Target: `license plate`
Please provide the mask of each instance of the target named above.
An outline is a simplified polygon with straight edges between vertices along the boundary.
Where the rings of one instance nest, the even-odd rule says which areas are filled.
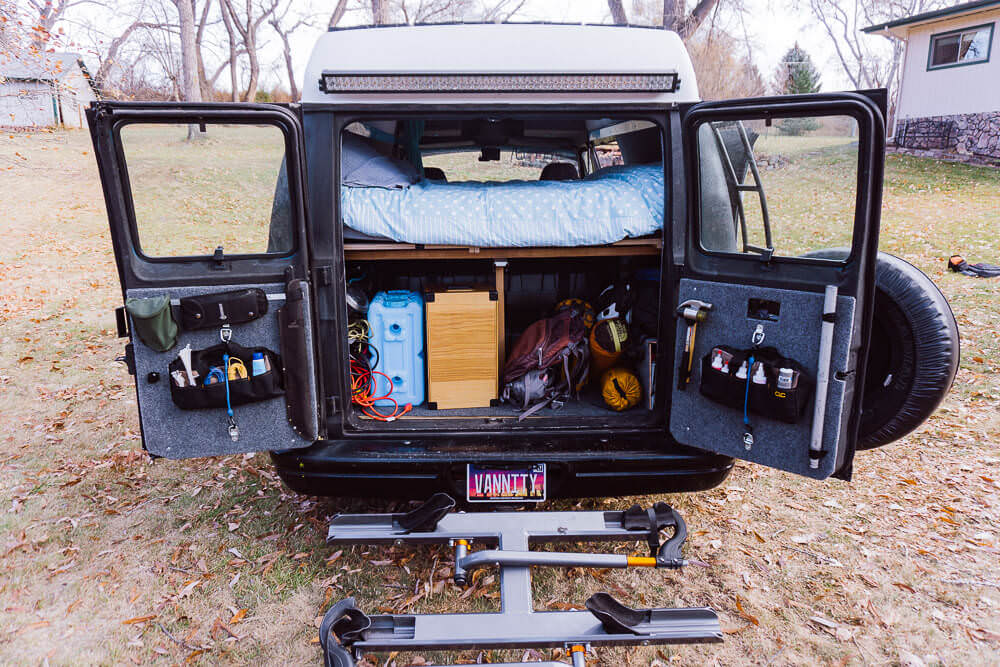
[[[546,500],[546,466],[543,462],[530,465],[501,467],[467,464],[467,498],[469,502],[538,502]]]

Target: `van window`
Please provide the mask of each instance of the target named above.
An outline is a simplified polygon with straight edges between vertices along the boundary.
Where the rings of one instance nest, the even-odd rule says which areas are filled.
[[[287,254],[293,249],[288,184],[284,169],[285,137],[281,129],[274,125],[210,124],[205,125],[134,123],[121,127],[120,136],[131,193],[134,221],[141,253],[150,257],[211,256],[220,245],[225,255]],[[273,238],[285,239],[276,245]]]
[[[702,247],[707,251],[772,256],[797,257],[815,250],[851,246],[855,217],[859,159],[857,122],[851,116],[798,117],[705,122],[697,129],[700,187],[700,237]]]

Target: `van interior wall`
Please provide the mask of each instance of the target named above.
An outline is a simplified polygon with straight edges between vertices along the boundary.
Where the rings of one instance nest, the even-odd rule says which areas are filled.
[[[504,349],[510,351],[520,336],[533,322],[554,315],[556,304],[565,299],[578,298],[597,306],[598,297],[605,288],[617,282],[630,280],[639,270],[659,271],[660,256],[637,256],[510,259],[504,270]],[[380,291],[403,290],[425,294],[429,291],[462,288],[495,289],[496,270],[492,259],[433,261],[407,260],[356,261],[348,264],[348,282],[361,287],[369,298]],[[592,378],[578,401],[570,401],[558,410],[544,409],[532,417],[532,422],[592,419],[594,426],[617,423],[632,427],[662,422],[659,412],[646,409],[644,401],[640,406],[624,412],[614,412],[603,403],[596,379]],[[519,413],[518,407],[509,405],[465,409],[433,410],[424,405],[414,407],[407,417],[447,420],[451,418],[483,417],[493,419],[492,426],[497,427],[496,418],[508,418],[511,423]],[[362,428],[402,428],[406,418],[387,423],[364,419],[359,410],[355,409],[353,423]],[[421,425],[434,428],[430,422]]]

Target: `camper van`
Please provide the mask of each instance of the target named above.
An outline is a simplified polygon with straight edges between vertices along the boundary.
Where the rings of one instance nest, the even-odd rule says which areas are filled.
[[[554,498],[699,491],[720,484],[738,459],[817,479],[850,479],[854,456],[904,437],[931,414],[952,384],[959,354],[956,323],[943,296],[925,275],[899,259],[878,253],[886,110],[885,90],[702,102],[689,56],[677,34],[657,29],[597,25],[467,24],[334,29],[320,37],[307,64],[301,101],[292,104],[95,102],[88,111],[124,302],[116,313],[128,371],[134,376],[144,449],[152,456],[176,459],[264,451],[292,490],[323,496],[425,498],[442,491],[467,502],[526,502]]]

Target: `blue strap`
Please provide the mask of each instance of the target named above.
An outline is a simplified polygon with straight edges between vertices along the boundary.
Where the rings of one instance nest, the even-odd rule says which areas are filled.
[[[750,423],[748,411],[749,390],[753,373],[754,357],[750,356],[747,362],[748,365],[747,370],[744,407],[744,416],[743,420],[745,425],[749,428],[750,427]]]
[[[223,354],[224,369],[225,369],[223,374],[225,383],[226,392],[227,414],[229,417],[233,417],[234,413],[231,406],[229,380],[228,378],[229,374],[230,358],[228,354]]]

